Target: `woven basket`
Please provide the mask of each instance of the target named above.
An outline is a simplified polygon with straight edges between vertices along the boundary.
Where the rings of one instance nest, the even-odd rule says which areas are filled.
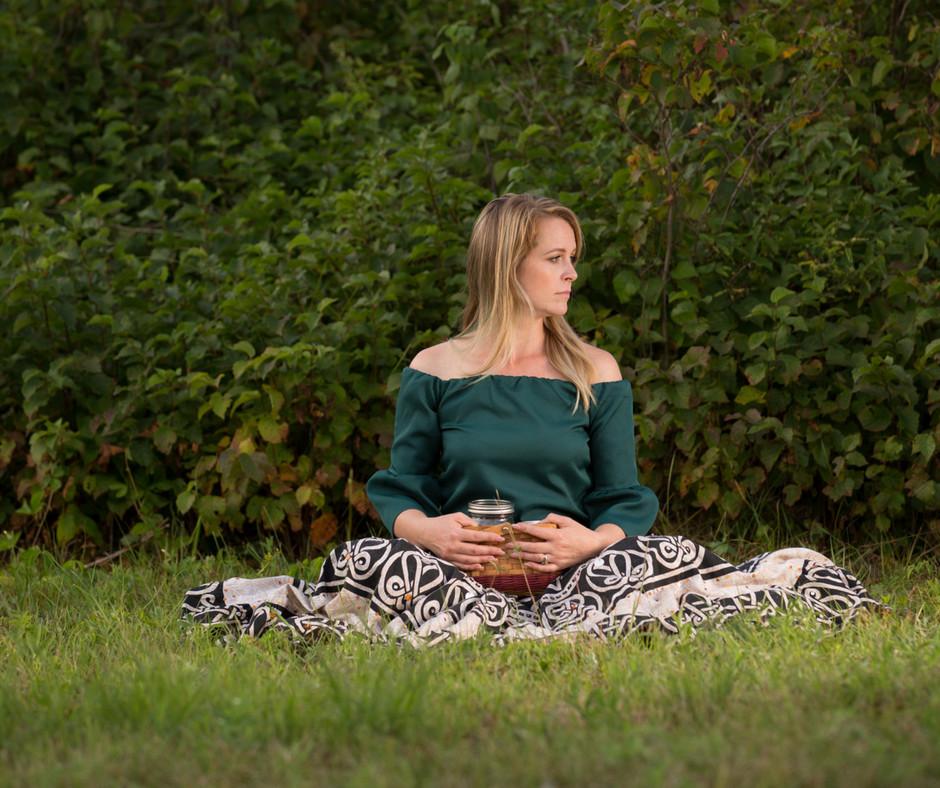
[[[540,595],[550,583],[560,575],[558,571],[547,572],[525,567],[522,560],[509,555],[513,542],[533,542],[544,541],[536,537],[513,529],[509,523],[481,526],[463,526],[471,530],[494,532],[504,537],[505,541],[502,547],[508,553],[492,563],[486,564],[483,569],[471,571],[470,575],[483,585],[505,593],[519,596]],[[530,523],[545,528],[558,528],[557,524],[545,521]]]

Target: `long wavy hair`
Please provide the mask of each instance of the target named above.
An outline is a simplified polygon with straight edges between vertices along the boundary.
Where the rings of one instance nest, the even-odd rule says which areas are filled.
[[[541,219],[555,217],[565,220],[573,230],[576,241],[576,258],[580,258],[583,246],[583,236],[577,217],[570,209],[553,199],[527,194],[509,193],[493,200],[485,206],[474,224],[467,255],[467,297],[458,338],[468,338],[473,346],[490,348],[484,365],[474,373],[482,379],[510,361],[516,350],[517,338],[513,331],[514,321],[521,316],[535,315],[534,306],[519,281],[520,266],[537,243],[538,224]],[[582,404],[586,413],[595,399],[591,384],[594,367],[582,341],[563,316],[551,315],[544,319],[546,356],[551,364],[577,388],[577,394],[572,413]]]

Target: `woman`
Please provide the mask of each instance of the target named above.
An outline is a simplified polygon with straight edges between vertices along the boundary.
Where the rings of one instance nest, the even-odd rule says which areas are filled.
[[[613,356],[581,340],[565,320],[582,248],[582,233],[574,212],[552,199],[509,193],[488,203],[474,225],[467,257],[467,301],[459,336],[419,352],[401,375],[390,467],[371,476],[366,491],[393,538],[356,539],[332,551],[315,585],[287,577],[208,584],[187,594],[183,615],[208,623],[234,621],[254,635],[276,625],[307,637],[326,631],[341,636],[352,629],[380,638],[401,638],[418,645],[472,636],[483,628],[504,639],[547,637],[583,631],[604,638],[651,626],[675,632],[679,621],[699,624],[751,609],[767,615],[797,599],[806,602],[821,621],[840,621],[872,602],[858,580],[810,550],[776,551],[735,567],[686,538],[648,535],[659,507],[655,495],[637,481],[630,387]],[[511,549],[522,557],[528,570],[561,573],[540,598],[508,596],[484,587],[468,575]],[[475,523],[465,512],[470,500],[500,496],[513,501],[518,521],[545,520],[556,523],[557,530],[519,522],[515,529],[538,538],[528,543],[464,528]]]
[[[648,533],[659,507],[653,492],[637,483],[630,389],[612,355],[580,340],[565,320],[582,246],[581,229],[573,212],[553,200],[525,195],[507,195],[488,203],[474,226],[467,257],[468,298],[461,333],[454,339],[419,352],[402,376],[391,469],[374,474],[366,491],[390,531],[469,572],[505,552],[498,536],[462,528],[475,522],[463,513],[469,500],[502,494],[515,503],[518,519],[555,521],[558,531],[523,525],[519,529],[545,538],[546,542],[519,542],[531,569],[555,572],[585,561],[626,536]],[[482,375],[470,387],[464,382]]]

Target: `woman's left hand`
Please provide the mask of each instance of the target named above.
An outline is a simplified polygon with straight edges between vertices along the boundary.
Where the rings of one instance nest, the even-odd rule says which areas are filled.
[[[543,541],[529,542],[518,541],[514,544],[508,539],[504,546],[505,551],[512,556],[517,549],[525,567],[544,572],[559,572],[596,555],[609,545],[609,541],[596,532],[567,516],[552,513],[543,518],[542,522],[552,522],[558,525],[557,529],[544,528],[534,524],[515,524],[512,529],[541,539]]]

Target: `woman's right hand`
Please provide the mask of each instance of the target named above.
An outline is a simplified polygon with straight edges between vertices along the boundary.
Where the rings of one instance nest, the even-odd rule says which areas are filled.
[[[423,546],[430,550],[439,557],[452,563],[464,571],[483,569],[485,565],[504,555],[504,550],[500,548],[506,539],[495,533],[466,529],[463,525],[476,525],[475,521],[464,513],[458,512],[426,519],[427,526],[422,535]]]

